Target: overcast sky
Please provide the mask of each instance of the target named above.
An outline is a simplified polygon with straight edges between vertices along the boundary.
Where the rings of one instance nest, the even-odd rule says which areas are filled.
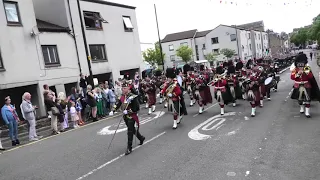
[[[130,5],[137,7],[136,10],[140,39],[141,43],[154,43],[158,38],[153,4],[156,3],[160,30],[160,37],[164,38],[166,34],[171,33],[194,29],[198,29],[199,31],[212,29],[221,24],[231,25],[248,23],[250,22],[263,20],[266,29],[272,29],[277,32],[283,31],[288,33],[292,31],[293,28],[301,27],[312,23],[312,19],[320,13],[320,0],[230,0],[232,1],[218,0],[108,0],[113,2]]]

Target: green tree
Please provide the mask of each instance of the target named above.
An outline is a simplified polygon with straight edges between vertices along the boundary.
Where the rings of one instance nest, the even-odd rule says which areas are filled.
[[[294,32],[290,38],[290,41],[296,45],[297,46],[301,45],[304,46],[308,39],[309,41],[310,37],[310,33],[309,28],[301,28],[296,32]]]
[[[160,47],[159,44],[156,43],[154,49],[150,48],[145,51],[142,53],[144,60],[145,61],[149,63],[149,64],[153,66],[156,65],[162,65],[162,61],[165,56],[166,55],[164,54],[163,52],[161,57]]]
[[[205,59],[209,61],[212,66],[213,64],[217,59],[217,56],[220,54],[216,53],[207,53],[209,54],[205,55]]]
[[[228,58],[230,58],[234,56],[236,52],[234,52],[236,51],[231,49],[225,48],[223,49],[221,49],[220,52],[222,54]]]
[[[187,46],[180,46],[176,51],[177,54],[176,55],[182,58],[182,60],[186,63],[187,63],[192,59],[193,51],[192,49]]]
[[[309,36],[310,40],[314,40],[320,42],[320,15],[319,15],[313,19],[313,23],[309,31]]]

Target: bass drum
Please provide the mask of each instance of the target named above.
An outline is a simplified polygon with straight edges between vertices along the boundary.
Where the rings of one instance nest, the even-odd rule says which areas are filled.
[[[264,83],[266,87],[267,85],[268,87],[271,85],[273,78],[274,77],[268,77],[265,81]]]

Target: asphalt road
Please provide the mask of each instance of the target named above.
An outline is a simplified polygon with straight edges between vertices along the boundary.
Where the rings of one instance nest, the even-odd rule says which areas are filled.
[[[119,117],[91,124],[82,128],[55,136],[5,152],[0,155],[0,180],[128,180],[149,180],[153,179],[160,180],[178,179],[191,180],[224,180],[228,179],[271,180],[320,180],[320,120],[319,103],[313,102],[311,112],[312,118],[308,119],[299,113],[299,107],[296,101],[291,100],[289,96],[292,86],[290,78],[290,72],[286,71],[281,76],[278,92],[272,93],[270,101],[265,101],[263,109],[258,107],[256,117],[250,117],[251,109],[249,103],[245,101],[238,101],[238,107],[226,106],[226,115],[221,117],[219,107],[214,104],[207,106],[205,113],[198,115],[198,106],[188,108],[189,115],[184,117],[181,125],[176,130],[172,130],[172,115],[158,105],[156,112],[150,116],[146,115],[147,110],[143,109],[139,115],[142,121],[141,132],[147,138],[144,146],[139,146],[128,156],[123,156],[126,146],[126,129],[122,123],[108,153],[107,148],[112,138],[112,134],[119,122]],[[319,73],[316,61],[310,62],[314,72]]]

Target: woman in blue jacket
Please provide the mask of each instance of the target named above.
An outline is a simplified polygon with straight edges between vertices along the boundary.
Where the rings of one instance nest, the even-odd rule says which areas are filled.
[[[18,139],[18,126],[19,118],[17,114],[15,106],[11,105],[11,100],[9,96],[5,98],[5,104],[1,109],[1,113],[4,123],[8,126],[9,130],[9,135],[12,141],[12,146],[15,146],[20,144],[20,142]]]

